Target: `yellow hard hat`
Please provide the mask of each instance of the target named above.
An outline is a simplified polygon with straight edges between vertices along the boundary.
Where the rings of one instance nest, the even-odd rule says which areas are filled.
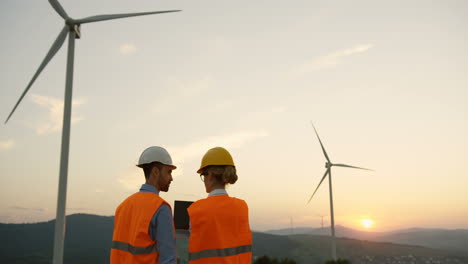
[[[221,147],[216,147],[207,151],[205,155],[204,155],[202,159],[200,168],[197,172],[197,173],[201,173],[203,169],[204,168],[211,165],[230,165],[235,166],[232,157],[229,152],[225,149]]]

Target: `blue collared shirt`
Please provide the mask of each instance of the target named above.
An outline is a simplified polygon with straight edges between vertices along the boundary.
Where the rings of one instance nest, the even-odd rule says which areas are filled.
[[[176,255],[176,246],[174,230],[172,213],[170,207],[163,203],[153,216],[150,223],[149,228],[149,234],[152,240],[157,241],[157,247],[159,254],[159,258],[158,262],[161,264],[177,264]],[[140,189],[140,192],[151,193],[155,193],[159,196],[159,191],[153,185],[143,184]]]
[[[215,196],[224,195],[228,195],[227,191],[224,189],[216,189],[212,190],[209,194],[208,197]]]

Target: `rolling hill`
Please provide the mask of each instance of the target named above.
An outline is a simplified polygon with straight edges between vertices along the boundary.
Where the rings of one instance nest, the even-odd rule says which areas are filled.
[[[392,231],[393,232],[371,232],[355,230],[341,226],[335,226],[335,232],[337,237],[348,238],[379,242],[388,242],[400,244],[422,246],[437,249],[443,249],[468,252],[468,230],[464,229],[456,229],[452,230],[444,229],[431,229],[415,228]],[[288,229],[281,229],[265,231],[265,233],[280,235],[302,234],[330,236],[330,227],[325,227],[323,228],[294,228],[294,230]]]
[[[76,264],[108,263],[113,225],[113,217],[100,216],[83,214],[67,215],[67,228],[65,246],[65,263]],[[18,264],[23,263],[37,264],[42,263],[50,263],[52,256],[54,221],[29,224],[0,224],[0,235],[2,239],[0,249],[0,263]],[[278,258],[293,258],[300,264],[307,264],[322,263],[330,256],[330,240],[328,236],[314,235],[299,235],[282,236],[264,233],[253,232],[253,256],[259,256],[266,255]],[[401,245],[390,243],[372,242],[346,238],[337,239],[338,256],[350,259],[355,263],[377,263],[371,261],[386,258],[414,257],[424,259],[450,259],[457,261],[452,263],[468,263],[468,253],[437,249],[433,249],[417,246]],[[182,254],[187,251],[187,241],[178,240],[178,252]]]

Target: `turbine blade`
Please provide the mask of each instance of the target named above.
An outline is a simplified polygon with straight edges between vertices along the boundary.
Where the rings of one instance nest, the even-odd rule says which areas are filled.
[[[182,11],[180,10],[169,10],[165,11],[156,11],[152,12],[132,13],[118,14],[98,15],[80,19],[74,20],[75,23],[80,24],[86,23],[103,21],[108,20],[125,18],[130,17],[148,15],[165,13],[176,12]]]
[[[49,2],[51,5],[60,16],[65,20],[70,18],[65,11],[61,5],[57,0],[49,0]]]
[[[324,155],[329,163],[331,163],[331,162],[327,154],[323,145],[316,129],[312,122],[311,123],[311,124],[313,127],[319,141],[324,154]]]
[[[54,56],[61,47],[63,44],[67,35],[69,29],[68,26],[64,26],[64,27],[52,45],[49,51],[29,83],[12,110],[5,122],[5,124],[6,124],[28,91],[36,79],[49,62]]]
[[[310,198],[307,203],[309,203],[317,191],[319,187],[325,179],[330,170],[331,169],[327,169],[324,175],[316,188],[314,192]]]
[[[333,166],[342,167],[352,168],[366,170],[372,171],[374,170],[370,169],[359,167],[349,165],[343,164],[333,164]]]

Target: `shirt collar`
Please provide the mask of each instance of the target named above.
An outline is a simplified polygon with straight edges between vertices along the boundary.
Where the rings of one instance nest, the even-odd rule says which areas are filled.
[[[159,190],[155,187],[151,185],[147,184],[142,184],[141,189],[140,187],[140,192],[148,192],[157,193],[155,194],[159,195]]]
[[[227,191],[224,189],[216,189],[212,191],[211,191],[208,196],[208,197],[222,195],[228,195]]]

